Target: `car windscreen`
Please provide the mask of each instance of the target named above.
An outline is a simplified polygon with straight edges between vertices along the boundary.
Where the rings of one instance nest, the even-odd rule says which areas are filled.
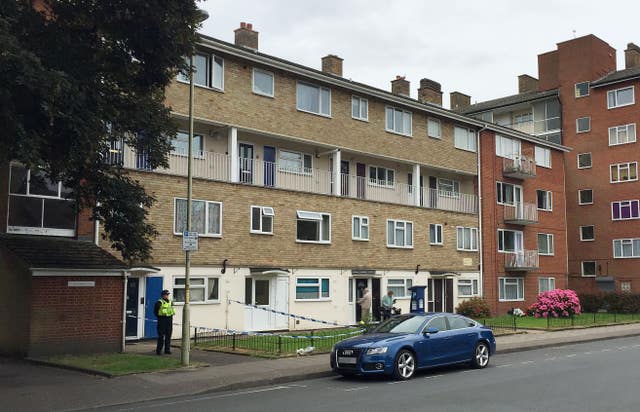
[[[378,333],[416,333],[420,330],[420,326],[425,322],[425,318],[421,316],[402,315],[393,317],[382,323],[374,330],[371,332]]]

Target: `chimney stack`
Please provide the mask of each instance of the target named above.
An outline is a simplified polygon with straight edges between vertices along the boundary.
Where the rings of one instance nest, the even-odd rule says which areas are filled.
[[[633,43],[628,43],[627,48],[625,51],[625,69],[640,67],[640,47]]]
[[[434,81],[426,78],[420,79],[420,87],[418,90],[418,100],[424,103],[431,103],[442,107],[442,94],[441,87],[440,83]]]
[[[538,79],[526,74],[518,75],[518,86],[519,94],[525,93],[527,92],[538,91]]]
[[[342,77],[343,73],[343,59],[336,55],[329,54],[321,59],[322,61],[322,70],[323,72],[331,74]]]
[[[404,76],[397,75],[395,80],[390,81],[392,86],[391,90],[393,94],[398,95],[409,97],[410,95],[410,82],[406,80]]]
[[[257,52],[258,48],[258,32],[253,30],[251,23],[240,22],[240,28],[234,30],[235,36],[235,45],[251,49]]]
[[[461,111],[471,105],[471,96],[455,91],[450,93],[450,109],[453,111]]]

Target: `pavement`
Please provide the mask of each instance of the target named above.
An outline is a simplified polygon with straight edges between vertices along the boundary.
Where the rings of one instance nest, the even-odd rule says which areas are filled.
[[[247,356],[204,351],[192,351],[191,358],[194,362],[203,362],[211,366],[132,375],[115,378],[108,378],[33,364],[26,361],[0,358],[0,394],[4,411],[24,411],[80,410],[176,397],[257,387],[330,376],[331,372],[327,354],[275,359],[261,359]],[[640,336],[640,323],[602,327],[548,332],[534,331],[530,333],[501,336],[497,337],[498,353],[509,353],[570,344],[633,336]],[[151,342],[127,345],[128,352],[150,353],[154,350]],[[175,348],[171,356],[179,356],[179,349]]]

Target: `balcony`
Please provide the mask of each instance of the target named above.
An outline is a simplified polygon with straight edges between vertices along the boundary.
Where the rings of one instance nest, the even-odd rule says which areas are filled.
[[[516,202],[512,205],[504,205],[504,221],[509,224],[524,225],[529,225],[538,223],[538,218],[537,205],[532,203],[520,202]]]
[[[505,270],[513,272],[525,272],[535,270],[539,268],[539,256],[537,250],[523,250],[506,254],[505,255]]]
[[[513,158],[503,158],[503,176],[522,180],[536,177],[536,165],[535,160],[524,156],[518,155]]]

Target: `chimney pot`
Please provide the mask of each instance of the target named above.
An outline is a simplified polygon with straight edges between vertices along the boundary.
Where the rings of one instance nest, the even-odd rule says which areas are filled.
[[[251,23],[241,22],[238,29],[234,30],[235,36],[235,45],[247,48],[254,50],[258,50],[258,32],[253,30]]]
[[[252,30],[252,24],[250,23],[248,23],[246,27],[247,29]]]
[[[442,94],[441,87],[440,83],[434,81],[426,78],[420,79],[420,87],[418,90],[418,100],[424,103],[430,103],[442,106]]]
[[[405,76],[401,76],[397,75],[395,80],[391,80],[391,90],[393,94],[409,97],[410,95],[410,82],[405,79]]]
[[[343,59],[336,55],[330,54],[326,56],[321,58],[321,67],[323,72],[331,74],[342,77],[343,73]]]
[[[246,28],[246,24],[245,22],[241,22],[240,25],[241,28]]]
[[[450,93],[450,109],[453,111],[460,111],[470,106],[471,104],[471,96],[456,91]]]
[[[628,43],[627,48],[625,51],[625,69],[640,67],[640,47],[633,43]]]

